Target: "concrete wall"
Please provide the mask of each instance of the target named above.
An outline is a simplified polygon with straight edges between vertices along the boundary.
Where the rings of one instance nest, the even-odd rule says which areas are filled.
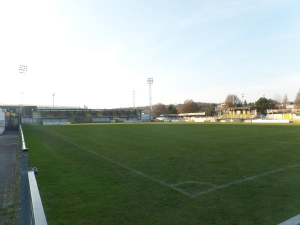
[[[214,117],[203,117],[201,118],[193,118],[191,119],[195,122],[216,122],[216,118]]]
[[[22,124],[37,124],[50,123],[52,122],[57,123],[64,122],[62,123],[66,122],[70,122],[69,119],[59,119],[61,118],[56,119],[52,118],[54,119],[50,119],[42,118],[44,119],[38,118],[22,118]]]
[[[110,122],[110,119],[102,117],[103,118],[93,118],[93,122],[95,123],[104,122]]]

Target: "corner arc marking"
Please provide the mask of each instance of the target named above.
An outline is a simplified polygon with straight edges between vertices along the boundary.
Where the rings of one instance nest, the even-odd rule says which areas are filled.
[[[215,187],[219,187],[217,185],[210,183],[206,182],[202,182],[190,180],[186,180],[188,181],[179,182],[181,183],[172,184],[171,186],[175,187],[178,186],[188,183],[193,183],[198,184],[207,185],[217,188]]]

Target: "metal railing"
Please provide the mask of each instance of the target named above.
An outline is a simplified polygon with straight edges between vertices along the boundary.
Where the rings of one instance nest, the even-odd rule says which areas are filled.
[[[21,155],[21,212],[20,221],[21,225],[47,225],[47,222],[40,195],[35,175],[39,172],[36,168],[28,168],[28,154],[29,154],[24,137],[23,132],[21,125],[20,126],[20,133]]]
[[[22,151],[28,151],[28,149],[26,145],[25,139],[23,133],[23,131],[21,125],[20,126],[20,131],[21,141]]]
[[[38,188],[38,187],[35,176],[35,172],[33,171],[29,171],[28,174],[28,178],[30,190],[31,201],[31,205],[32,217],[31,215],[32,220],[32,224],[37,225],[47,225],[46,217],[45,214],[42,203]]]

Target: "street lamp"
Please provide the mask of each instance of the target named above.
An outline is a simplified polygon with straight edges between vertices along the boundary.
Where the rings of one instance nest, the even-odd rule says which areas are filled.
[[[54,101],[55,93],[52,93],[53,99],[53,109],[54,107]]]

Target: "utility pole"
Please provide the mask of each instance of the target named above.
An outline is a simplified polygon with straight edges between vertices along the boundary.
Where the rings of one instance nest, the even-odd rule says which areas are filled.
[[[243,101],[244,97],[244,93],[242,93],[242,107],[244,107],[244,99]]]

